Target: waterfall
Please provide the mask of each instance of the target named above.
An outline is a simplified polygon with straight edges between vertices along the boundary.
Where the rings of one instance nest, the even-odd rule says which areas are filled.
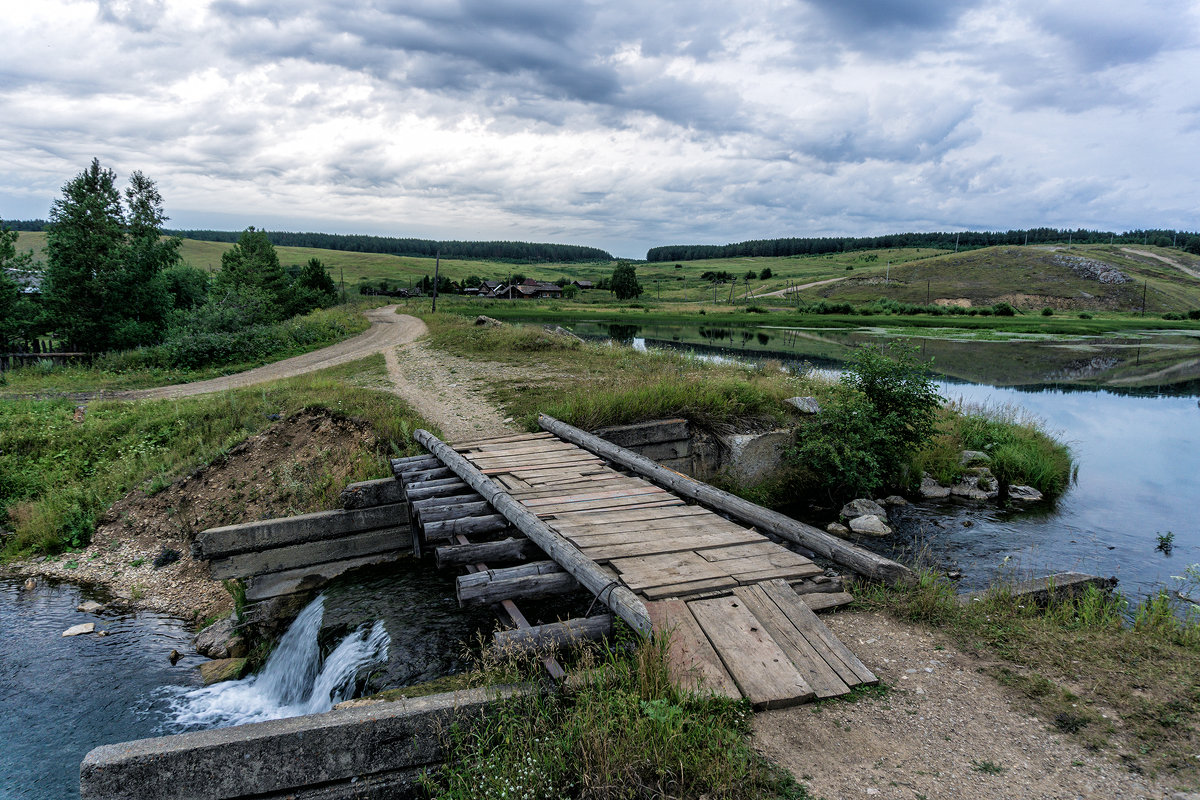
[[[324,595],[318,597],[297,616],[260,672],[241,680],[224,682],[182,693],[172,701],[175,724],[188,729],[222,727],[327,711],[335,704],[349,698],[359,672],[365,667],[386,661],[390,638],[381,621],[362,625],[348,636],[322,661],[318,641],[324,609]]]

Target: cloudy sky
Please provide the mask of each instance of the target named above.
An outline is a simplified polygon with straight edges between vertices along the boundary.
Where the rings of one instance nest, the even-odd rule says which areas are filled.
[[[6,32],[0,63],[0,219],[44,218],[62,185],[96,156],[123,178],[137,168],[158,182],[174,226],[355,232],[440,238],[500,238],[592,244],[634,258],[656,243],[721,243],[763,237],[1051,226],[1200,228],[1200,3],[1195,0],[605,0],[216,0],[0,0]]]

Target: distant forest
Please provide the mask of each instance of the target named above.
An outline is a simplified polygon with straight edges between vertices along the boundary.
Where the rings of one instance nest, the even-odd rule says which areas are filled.
[[[536,243],[509,241],[444,241],[364,235],[280,232],[267,231],[266,235],[274,246],[307,247],[356,252],[388,254],[402,256],[433,257],[439,253],[445,258],[499,261],[517,263],[611,261],[614,257],[606,251],[594,247],[548,243]],[[197,240],[236,243],[241,231],[189,230],[168,230],[169,234]]]
[[[1200,252],[1200,233],[1168,230],[1137,230],[1120,233],[1079,229],[1036,228],[1001,232],[950,232],[902,233],[871,237],[820,237],[764,239],[721,245],[673,245],[650,248],[646,260],[650,262],[681,261],[756,256],[775,256],[809,255],[871,249],[900,248],[970,249],[992,246],[1056,243],[1098,244],[1113,241],[1164,246],[1180,246],[1192,252]]]

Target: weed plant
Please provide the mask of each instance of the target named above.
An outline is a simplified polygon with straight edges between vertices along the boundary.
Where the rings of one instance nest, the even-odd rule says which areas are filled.
[[[559,689],[542,689],[501,699],[473,724],[453,726],[447,733],[448,754],[443,766],[424,775],[423,783],[430,796],[444,800],[476,800],[481,797],[516,798],[808,798],[804,788],[753,750],[748,741],[750,712],[746,702],[682,691],[672,685],[667,674],[664,642],[635,642],[627,638],[613,650],[589,647],[574,655],[573,678]],[[494,676],[537,681],[537,660],[526,658],[492,671]]]
[[[363,419],[373,425],[377,442],[351,455],[328,480],[317,482],[324,490],[308,492],[306,506],[331,507],[344,481],[387,476],[385,455],[397,456],[417,451],[410,433],[425,424],[396,396],[347,385],[361,371],[383,371],[382,355],[300,377],[255,387],[184,399],[133,402],[115,401],[92,402],[80,421],[75,420],[75,402],[68,400],[16,400],[0,404],[0,505],[15,533],[4,543],[4,559],[35,552],[51,553],[86,545],[100,515],[115,501],[134,488],[155,489],[205,464],[275,420],[305,409],[318,408]]]

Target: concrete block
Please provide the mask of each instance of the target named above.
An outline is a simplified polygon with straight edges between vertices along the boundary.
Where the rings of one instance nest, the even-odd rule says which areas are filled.
[[[1041,604],[1047,603],[1051,597],[1070,597],[1082,593],[1089,585],[1105,591],[1115,587],[1117,583],[1117,578],[1106,578],[1080,573],[1066,572],[1022,581],[1000,588],[1013,596],[1025,599],[1032,603]],[[959,603],[968,604],[976,600],[982,600],[992,589],[958,596]]]
[[[407,545],[411,546],[411,534],[408,525],[400,527],[387,528],[347,535],[341,538],[274,548],[214,559],[210,563],[210,574],[214,579],[241,578],[286,570],[304,566],[398,550]]]
[[[354,793],[323,794],[333,783],[356,781],[347,789],[370,788],[377,775],[381,779],[440,761],[444,755],[440,737],[453,722],[468,729],[494,700],[527,690],[522,687],[492,687],[334,710],[326,713],[101,746],[88,753],[81,765],[80,800],[217,800],[246,797],[260,798],[283,794],[315,798],[351,797]],[[312,792],[293,792],[312,786]]]
[[[325,511],[285,518],[265,520],[203,530],[197,537],[194,556],[206,560],[290,545],[339,538],[348,534],[407,524],[408,514],[407,504],[400,503],[361,509]]]
[[[274,597],[316,590],[329,581],[350,570],[394,561],[411,556],[411,544],[407,544],[398,549],[357,558],[339,560],[305,566],[300,568],[251,577],[246,584],[246,601],[251,602],[260,602]]]
[[[691,451],[690,443],[687,439],[682,441],[668,442],[638,446],[629,449],[643,456],[659,463],[670,460],[690,457]]]
[[[738,483],[749,486],[756,485],[776,475],[783,465],[784,450],[792,444],[794,436],[790,429],[783,429],[760,434],[740,434],[723,437],[727,453],[724,467]]]
[[[340,498],[344,509],[358,509],[400,503],[404,500],[400,483],[394,478],[380,479],[349,484],[341,491]]]
[[[623,447],[634,449],[642,445],[685,440],[689,438],[688,422],[683,419],[665,419],[620,426],[613,426],[594,430],[594,435]]]

